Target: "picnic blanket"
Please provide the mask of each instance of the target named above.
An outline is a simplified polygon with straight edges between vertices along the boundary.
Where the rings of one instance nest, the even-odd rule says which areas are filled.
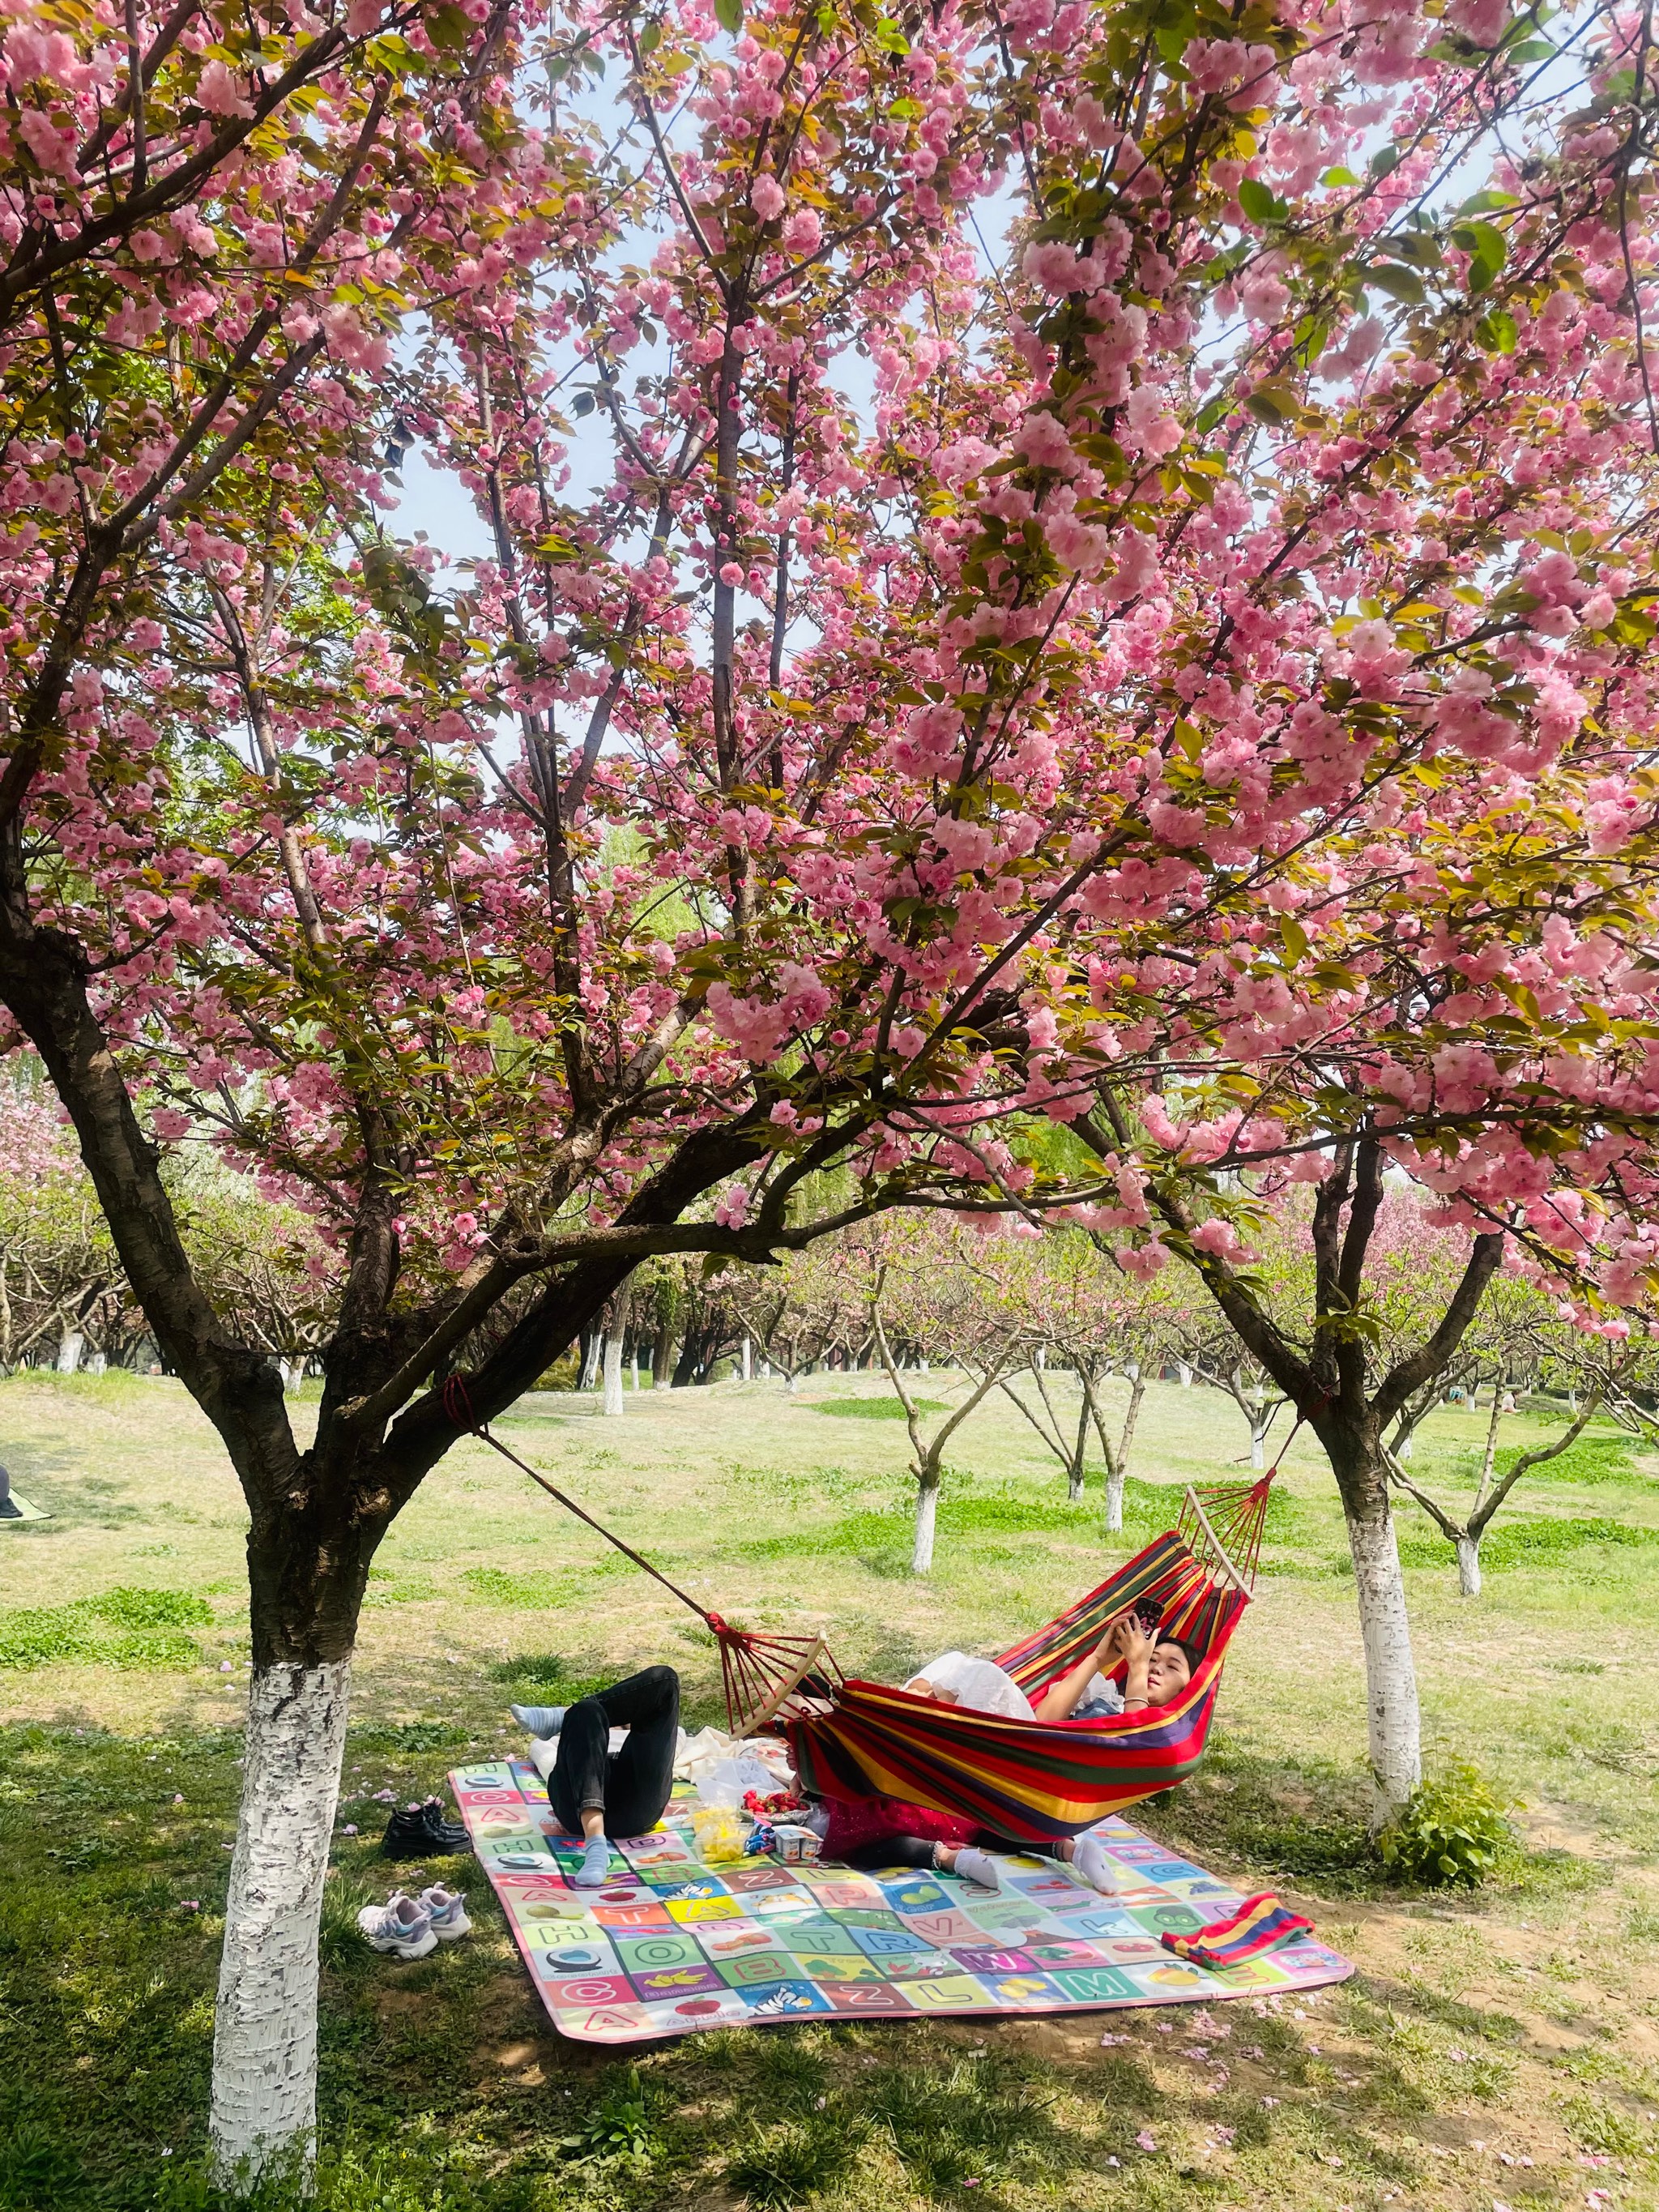
[[[540,1778],[517,1759],[458,1769],[448,1778],[481,1865],[497,1894],[535,1985],[560,2032],[577,2040],[610,2044],[658,2039],[704,2029],[820,2016],[914,2017],[919,2014],[1049,2013],[1217,2001],[1336,1983],[1353,1972],[1352,1963],[1310,1936],[1220,1972],[1175,1959],[1158,1942],[1164,1932],[1190,1934],[1237,1914],[1243,1896],[1114,1815],[1097,1827],[1121,1875],[1121,1888],[1106,1897],[1057,1863],[1019,1856],[1000,1860],[1004,1889],[993,1893],[950,1875],[895,1870],[865,1875],[835,1864],[782,1865],[766,1856],[710,1866],[700,1863],[689,1816],[697,1800],[684,1784],[653,1834],[618,1844],[606,1887],[577,1892],[568,1884],[582,1850],[556,1832]]]

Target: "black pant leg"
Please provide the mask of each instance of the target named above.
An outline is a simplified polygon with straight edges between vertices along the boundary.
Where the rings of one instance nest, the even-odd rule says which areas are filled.
[[[607,1806],[609,1767],[608,1744],[611,1723],[600,1698],[589,1696],[568,1709],[561,1729],[556,1760],[546,1787],[550,1806],[563,1827],[574,1833],[580,1831],[582,1811]]]
[[[660,1819],[672,1795],[679,1725],[680,1684],[676,1669],[665,1665],[646,1668],[599,1693],[610,1724],[629,1728],[627,1741],[611,1761],[605,1794],[607,1833],[616,1837],[639,1836],[652,1831]]]
[[[899,1865],[916,1870],[933,1869],[935,1844],[932,1840],[911,1836],[894,1836],[854,1847],[841,1855],[842,1863],[863,1871]]]

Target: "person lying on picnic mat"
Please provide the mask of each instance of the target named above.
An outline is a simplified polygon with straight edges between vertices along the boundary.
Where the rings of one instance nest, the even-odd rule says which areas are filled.
[[[1005,1670],[989,1661],[948,1652],[902,1686],[906,1692],[932,1700],[1043,1722],[1060,1722],[1099,1712],[1134,1711],[1167,1704],[1188,1686],[1197,1656],[1178,1639],[1161,1638],[1131,1612],[1111,1623],[1096,1650],[1048,1686],[1034,1707]],[[828,1800],[821,1855],[865,1869],[896,1865],[953,1872],[989,1889],[1001,1887],[993,1850],[1052,1856],[1071,1864],[1097,1890],[1112,1888],[1111,1863],[1097,1837],[1062,1838],[1049,1846],[1011,1841],[960,1817],[884,1796],[859,1801]],[[1127,1667],[1121,1698],[1105,1677],[1121,1662]]]
[[[550,1807],[566,1832],[582,1834],[586,1845],[581,1863],[571,1879],[574,1887],[599,1888],[607,1881],[611,1837],[638,1837],[655,1829],[670,1799],[679,1730],[680,1681],[672,1666],[649,1667],[567,1707],[510,1706],[514,1716],[539,1740],[557,1735],[557,1752],[546,1783]],[[626,1739],[613,1753],[609,1747],[611,1729],[627,1729]]]

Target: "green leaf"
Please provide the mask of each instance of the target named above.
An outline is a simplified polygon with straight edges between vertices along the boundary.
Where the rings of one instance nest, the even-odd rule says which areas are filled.
[[[1331,188],[1358,185],[1361,180],[1353,172],[1345,167],[1339,166],[1325,172],[1320,180],[1324,186]]]
[[[734,37],[742,31],[744,17],[742,0],[714,0],[714,11],[716,21],[720,27]]]
[[[1245,179],[1239,184],[1237,195],[1241,207],[1250,221],[1261,223],[1284,220],[1289,209],[1269,187],[1257,179]]]
[[[1201,437],[1215,428],[1228,411],[1231,403],[1230,394],[1224,391],[1214,395],[1207,401],[1200,411],[1194,424],[1195,432]]]
[[[655,50],[661,42],[662,33],[659,24],[653,23],[647,25],[640,32],[637,43],[640,52],[643,55],[648,54]]]
[[[1372,264],[1365,266],[1361,272],[1363,281],[1366,286],[1382,289],[1404,304],[1414,306],[1422,303],[1425,295],[1422,280],[1408,269],[1385,264]]]
[[[1400,154],[1397,147],[1391,144],[1379,149],[1368,164],[1369,173],[1374,178],[1380,179],[1390,174],[1399,165]]]
[[[1257,386],[1244,403],[1257,419],[1272,427],[1277,427],[1294,418],[1298,411],[1299,401],[1293,387],[1284,380],[1274,380]]]
[[[1514,317],[1506,311],[1494,308],[1484,314],[1477,325],[1475,333],[1478,342],[1485,350],[1506,355],[1515,352],[1517,341],[1517,328]]]
[[[1455,212],[1459,220],[1504,209],[1517,204],[1516,196],[1493,189],[1487,189],[1477,193],[1461,205]]]
[[[1286,952],[1292,963],[1299,962],[1308,952],[1310,941],[1307,933],[1301,925],[1287,914],[1279,916],[1279,933]]]

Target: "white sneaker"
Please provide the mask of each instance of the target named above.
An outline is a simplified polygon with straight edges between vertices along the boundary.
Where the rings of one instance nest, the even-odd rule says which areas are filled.
[[[451,1893],[441,1885],[432,1885],[421,1893],[417,1904],[428,1913],[434,1938],[440,1942],[453,1941],[471,1932],[472,1923],[465,1911],[465,1893]]]
[[[417,1960],[433,1951],[437,1942],[430,1914],[422,1904],[395,1891],[384,1906],[367,1905],[359,1911],[358,1925],[366,1941],[377,1951],[405,1961]]]

